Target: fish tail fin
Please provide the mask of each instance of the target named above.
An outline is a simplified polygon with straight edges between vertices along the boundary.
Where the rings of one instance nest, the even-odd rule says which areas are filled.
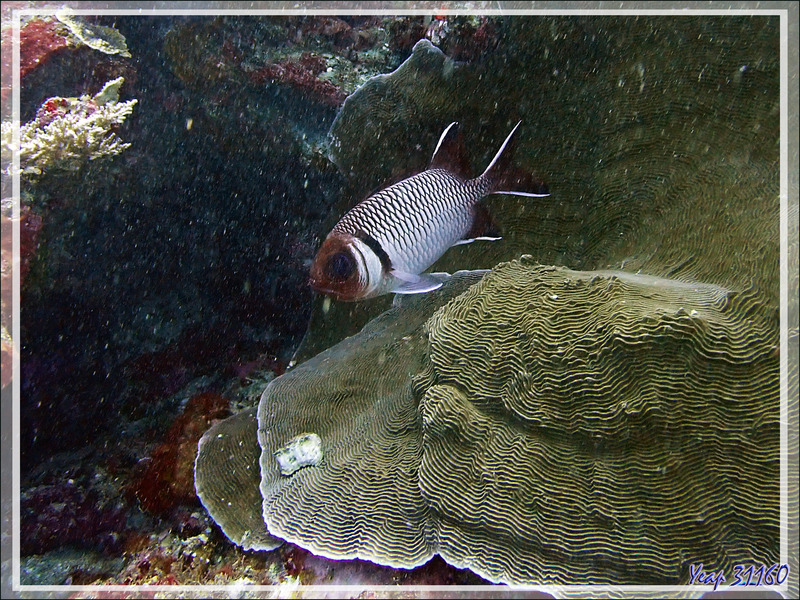
[[[549,196],[548,186],[528,172],[515,166],[512,162],[514,146],[514,134],[521,123],[520,120],[509,134],[493,159],[480,178],[489,181],[489,193],[522,195],[523,196],[538,197]]]

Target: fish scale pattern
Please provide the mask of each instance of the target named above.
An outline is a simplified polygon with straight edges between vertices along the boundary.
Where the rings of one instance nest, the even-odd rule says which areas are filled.
[[[702,563],[729,570],[738,562],[778,561],[779,479],[779,367],[773,332],[742,318],[753,304],[718,286],[681,282],[617,272],[577,272],[520,261],[501,265],[481,282],[436,312],[427,324],[430,366],[417,384],[424,393],[419,407],[423,422],[423,453],[419,472],[421,493],[431,505],[440,554],[452,564],[469,567],[492,581],[676,583],[689,581],[689,565]]]
[[[411,273],[423,272],[445,251],[468,232],[472,223],[472,208],[488,191],[488,182],[481,178],[464,181],[443,169],[432,169],[399,182],[375,194],[348,211],[331,232],[353,234],[363,231],[378,241],[391,260],[394,268]]]
[[[731,573],[733,564],[778,561],[779,361],[788,352],[788,416],[797,415],[797,303],[790,298],[789,348],[780,349],[779,23],[777,17],[680,17],[664,21],[661,17],[513,20],[507,48],[481,65],[451,67],[427,44],[420,44],[404,66],[349,97],[332,128],[332,155],[342,170],[368,188],[388,176],[389,165],[406,164],[415,144],[433,140],[446,122],[471,123],[474,115],[498,114],[496,106],[516,106],[530,136],[519,136],[516,157],[520,165],[544,174],[554,194],[546,201],[493,198],[492,212],[504,233],[503,243],[461,248],[444,256],[437,269],[491,266],[525,252],[544,264],[569,265],[581,271],[542,267],[527,260],[503,264],[460,297],[447,296],[448,285],[423,297],[409,297],[362,332],[285,375],[261,400],[263,514],[270,532],[333,558],[358,557],[411,568],[434,552],[493,581],[517,583],[687,583],[691,563]],[[306,431],[321,435],[325,459],[288,477],[280,476],[271,453]],[[797,282],[797,243],[789,252],[790,287]],[[796,506],[798,476],[789,468],[789,507]],[[353,333],[348,305],[336,340]],[[407,302],[434,302],[424,319]],[[789,204],[789,228],[797,232],[797,206]],[[789,567],[797,571],[796,545],[789,541]],[[473,137],[473,157],[492,146]],[[505,122],[496,124],[494,138],[507,131]],[[413,353],[389,351],[413,343]],[[789,455],[798,448],[790,435]]]

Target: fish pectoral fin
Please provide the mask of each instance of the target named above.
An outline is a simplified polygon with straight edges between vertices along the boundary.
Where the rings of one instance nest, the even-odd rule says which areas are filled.
[[[417,274],[410,273],[395,269],[391,269],[390,274],[396,278],[409,283],[417,283],[420,279],[421,275]]]
[[[390,273],[395,276],[398,281],[398,285],[391,290],[393,292],[397,294],[416,294],[429,292],[439,288],[442,284],[441,280],[431,274],[426,274],[416,275],[394,270]]]

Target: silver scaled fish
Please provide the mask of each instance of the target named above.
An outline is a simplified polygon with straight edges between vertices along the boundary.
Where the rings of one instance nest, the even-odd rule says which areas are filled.
[[[392,292],[402,294],[424,293],[437,289],[443,283],[433,275],[423,273],[452,246],[475,241],[500,239],[493,221],[480,201],[489,194],[510,194],[538,197],[549,195],[546,185],[511,164],[512,138],[520,123],[514,127],[485,171],[477,178],[470,178],[462,138],[454,121],[442,133],[428,169],[392,185],[365,199],[345,214],[325,239],[311,267],[310,284],[316,291],[347,301],[361,300]]]

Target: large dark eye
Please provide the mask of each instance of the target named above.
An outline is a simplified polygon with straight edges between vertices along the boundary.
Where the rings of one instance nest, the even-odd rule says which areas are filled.
[[[325,271],[327,276],[334,280],[343,281],[347,279],[353,274],[356,269],[355,261],[351,255],[342,251],[331,256],[326,265]]]

